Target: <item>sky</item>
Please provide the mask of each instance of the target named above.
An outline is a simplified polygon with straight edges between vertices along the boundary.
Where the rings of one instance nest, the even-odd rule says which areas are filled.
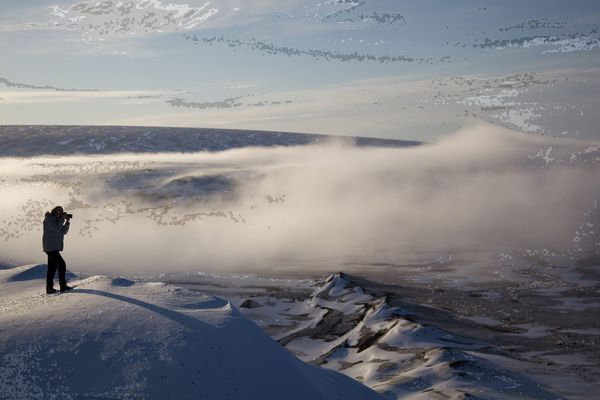
[[[522,132],[600,140],[600,1],[487,1],[259,0],[255,1],[129,0],[116,1],[0,0],[0,124],[128,125],[201,127],[208,128],[270,130],[432,141],[481,120]]]

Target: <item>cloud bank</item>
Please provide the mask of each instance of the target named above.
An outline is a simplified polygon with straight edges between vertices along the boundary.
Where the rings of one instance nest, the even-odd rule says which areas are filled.
[[[335,269],[344,263],[381,261],[398,263],[438,254],[495,253],[541,249],[577,256],[600,250],[600,240],[593,227],[598,223],[600,146],[567,138],[561,139],[527,135],[489,126],[478,126],[460,132],[439,142],[412,148],[358,148],[338,143],[281,148],[247,148],[214,153],[83,156],[0,160],[2,175],[0,259],[16,262],[45,262],[40,245],[42,213],[58,203],[76,215],[66,242],[65,256],[74,270],[107,271],[115,273],[192,271],[229,269],[247,271],[284,268]]]

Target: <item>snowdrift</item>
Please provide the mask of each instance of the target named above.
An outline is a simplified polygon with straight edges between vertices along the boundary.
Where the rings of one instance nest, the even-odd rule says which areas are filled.
[[[380,395],[346,376],[302,362],[282,347],[224,300],[160,282],[140,282],[106,276],[96,276],[70,281],[77,288],[65,294],[44,295],[43,268],[38,265],[17,267],[0,271],[0,399],[79,399],[83,398],[138,399],[303,399],[382,399]]]

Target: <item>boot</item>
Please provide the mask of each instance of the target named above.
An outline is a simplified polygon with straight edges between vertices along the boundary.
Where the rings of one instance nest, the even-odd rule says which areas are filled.
[[[69,290],[72,290],[73,288],[65,284],[65,285],[60,287],[60,291],[61,293]]]
[[[46,289],[46,293],[48,294],[52,294],[57,292],[56,289],[55,289],[51,287],[47,287]]]

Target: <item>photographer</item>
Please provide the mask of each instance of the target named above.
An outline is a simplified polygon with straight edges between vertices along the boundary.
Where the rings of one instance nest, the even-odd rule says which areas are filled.
[[[68,232],[72,215],[65,213],[62,207],[58,206],[53,208],[51,212],[46,212],[43,224],[43,236],[42,240],[43,246],[43,251],[48,255],[48,264],[46,290],[47,295],[57,292],[54,288],[54,276],[58,268],[60,292],[64,292],[73,289],[67,285],[66,278],[66,264],[60,253],[63,249],[64,245],[64,235]]]

